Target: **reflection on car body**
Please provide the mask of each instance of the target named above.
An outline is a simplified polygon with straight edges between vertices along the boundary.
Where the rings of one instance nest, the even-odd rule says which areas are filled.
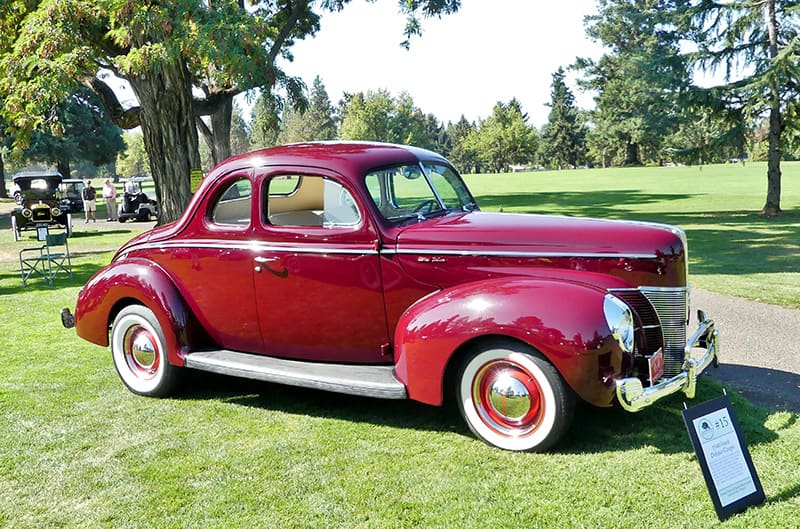
[[[619,405],[634,412],[678,391],[694,395],[698,374],[718,360],[716,325],[701,312],[696,332],[688,337],[689,305],[686,235],[680,229],[665,225],[481,211],[456,169],[439,154],[413,147],[372,143],[323,142],[280,146],[232,158],[207,175],[181,219],[138,236],[120,248],[109,265],[93,276],[79,294],[74,316],[65,308],[63,322],[85,340],[111,348],[113,361],[124,384],[134,393],[159,397],[174,390],[186,368],[378,398],[408,398],[436,406],[453,399],[470,429],[485,442],[508,450],[546,450],[567,434],[578,400],[597,406]]]

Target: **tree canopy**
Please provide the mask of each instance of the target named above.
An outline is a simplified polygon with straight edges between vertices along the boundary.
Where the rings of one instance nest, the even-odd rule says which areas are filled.
[[[232,96],[260,85],[271,89],[281,83],[290,94],[299,94],[303,88],[275,65],[279,55],[289,59],[292,42],[316,33],[321,10],[341,10],[350,0],[285,0],[265,1],[221,0],[120,1],[114,0],[7,0],[0,4],[0,68],[5,73],[0,82],[1,115],[6,118],[16,137],[18,147],[24,147],[34,130],[48,125],[58,134],[64,129],[51,109],[68,97],[82,83],[92,88],[104,101],[110,116],[122,128],[141,126],[145,147],[149,155],[162,222],[174,220],[181,214],[190,196],[190,171],[200,166],[197,130],[199,116],[211,115],[210,134],[230,126],[230,105]],[[460,8],[460,0],[404,0],[397,4],[408,20],[406,38],[420,32],[419,17],[450,13]],[[100,72],[105,69],[129,81],[139,105],[128,110],[122,107]],[[194,97],[196,87],[202,97]]]
[[[800,96],[800,0],[763,0],[756,2],[718,2],[710,0],[696,0],[677,12],[684,32],[699,49],[688,56],[701,68],[713,71],[724,69],[726,83],[704,93],[705,97],[717,99],[722,110],[738,109],[752,120],[766,119],[768,123],[768,145],[767,196],[762,213],[772,216],[780,214],[781,173],[780,164],[787,135],[800,131],[800,123],[787,117],[796,115]]]

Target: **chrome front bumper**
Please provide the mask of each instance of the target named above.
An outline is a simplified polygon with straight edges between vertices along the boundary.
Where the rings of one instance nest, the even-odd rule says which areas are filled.
[[[699,326],[697,330],[687,342],[684,350],[685,354],[682,371],[670,379],[664,380],[650,387],[644,388],[640,379],[635,377],[620,379],[616,381],[616,394],[619,402],[624,409],[631,412],[636,412],[655,403],[660,399],[682,390],[688,398],[694,398],[698,376],[710,365],[718,366],[719,360],[718,332],[715,328],[714,321],[707,318],[703,311],[698,311]],[[704,350],[701,357],[696,358],[693,354],[695,347]]]

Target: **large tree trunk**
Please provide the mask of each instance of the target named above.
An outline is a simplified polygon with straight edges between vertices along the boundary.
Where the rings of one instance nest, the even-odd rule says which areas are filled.
[[[623,163],[624,166],[637,166],[641,165],[640,154],[640,144],[629,140],[625,146],[625,159]]]
[[[174,221],[181,216],[191,197],[191,187],[190,174],[192,169],[200,167],[198,140],[192,105],[191,82],[188,71],[180,59],[175,59],[146,74],[131,77],[130,84],[140,103],[140,120],[145,148],[149,156],[151,172],[156,185],[156,191],[159,213],[159,225]]]
[[[782,119],[780,110],[776,108],[772,108],[770,112],[770,123],[768,141],[769,148],[768,153],[767,190],[766,202],[762,210],[762,214],[766,216],[778,216],[781,212],[780,204],[781,190],[781,171],[780,164],[782,156],[782,146],[781,142],[782,126]]]
[[[767,192],[766,202],[761,214],[768,216],[778,216],[781,212],[780,204],[781,186],[781,174],[780,163],[782,155],[782,146],[781,139],[783,128],[783,121],[780,108],[780,93],[777,79],[773,79],[770,88],[770,98],[769,135],[768,139],[769,149],[768,153]],[[768,52],[770,59],[774,59],[778,53],[777,23],[775,9],[775,0],[768,0],[765,5],[765,21],[767,25],[769,40]]]
[[[216,111],[210,114],[210,128],[206,124],[198,115],[197,120],[197,124],[210,150],[214,165],[218,164],[230,157],[232,152],[230,136],[231,128],[231,121],[233,105],[233,96],[229,95],[219,105]]]
[[[0,151],[0,198],[9,198],[5,180],[5,169],[3,155],[2,151]]]
[[[63,179],[67,179],[71,178],[71,170],[70,165],[68,160],[57,160],[57,170],[61,175]]]

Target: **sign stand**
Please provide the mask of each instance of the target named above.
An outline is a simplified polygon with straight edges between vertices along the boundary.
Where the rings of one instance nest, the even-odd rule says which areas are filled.
[[[763,489],[735,418],[728,395],[726,392],[723,396],[683,411],[684,421],[701,467],[703,475],[718,517],[722,521],[753,506],[763,503],[765,499]]]

